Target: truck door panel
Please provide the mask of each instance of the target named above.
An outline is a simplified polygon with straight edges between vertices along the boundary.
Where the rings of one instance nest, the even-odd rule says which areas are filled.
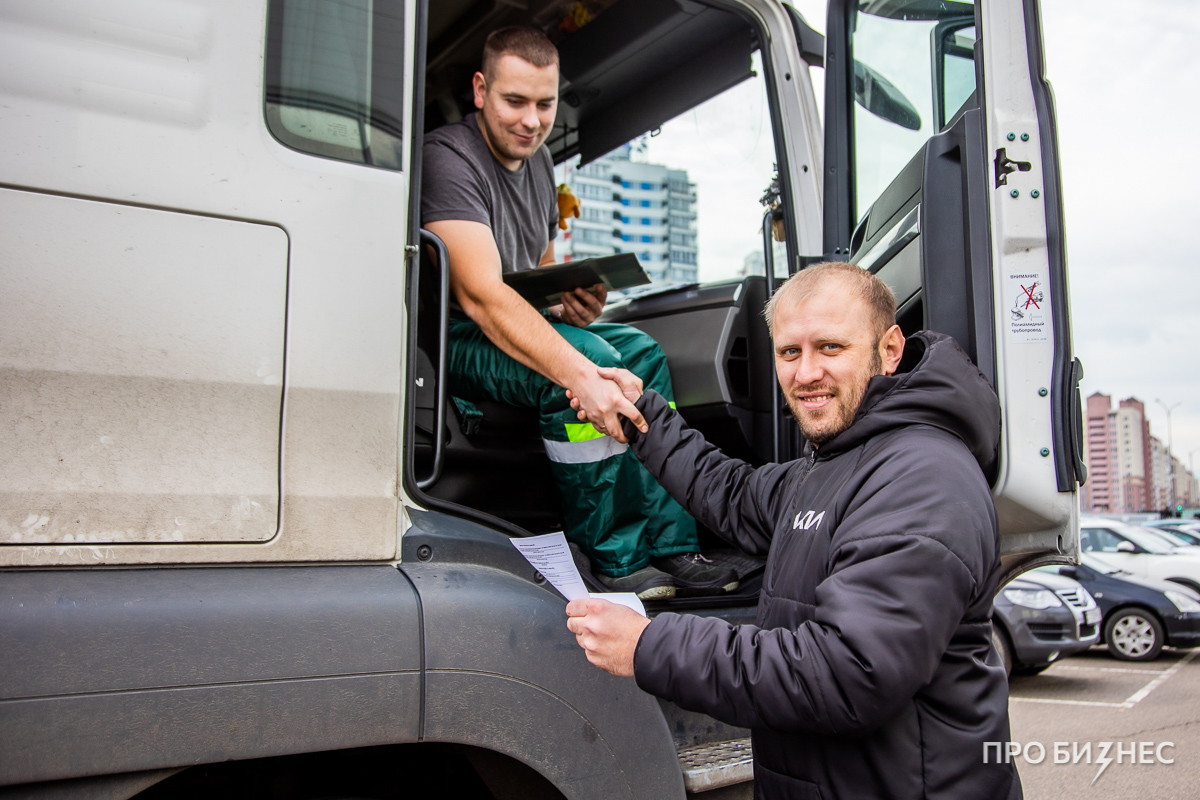
[[[5,412],[0,439],[8,463],[0,480],[0,544],[159,543],[268,540],[277,532],[288,237],[279,227],[0,188],[0,215],[8,232],[0,241],[0,384]]]

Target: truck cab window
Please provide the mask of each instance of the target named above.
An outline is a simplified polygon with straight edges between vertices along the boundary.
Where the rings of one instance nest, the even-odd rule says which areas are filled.
[[[764,275],[762,223],[765,209],[761,199],[771,191],[776,157],[761,57],[756,50],[751,75],[725,91],[582,167],[576,157],[558,166],[559,180],[567,183],[581,200],[581,217],[572,220],[557,249],[565,260],[622,252],[635,252],[657,286]],[[784,270],[787,258],[778,242],[780,252],[773,260]]]
[[[913,1],[883,4],[863,1],[853,13],[852,49],[854,61],[854,140],[856,220],[861,220],[879,196],[932,134],[939,133],[975,92],[974,44],[975,32],[974,5],[968,2],[925,3]]]
[[[273,135],[286,146],[315,155],[395,170],[402,169],[402,144],[404,48],[395,45],[403,40],[403,3],[398,0],[274,0],[269,7],[265,101],[266,122]]]

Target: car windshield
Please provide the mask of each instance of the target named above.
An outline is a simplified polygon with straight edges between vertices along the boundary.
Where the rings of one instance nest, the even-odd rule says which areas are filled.
[[[1176,532],[1161,527],[1159,528],[1142,528],[1155,537],[1163,540],[1172,546],[1191,546],[1190,542],[1179,536]]]
[[[1174,547],[1164,539],[1157,534],[1145,529],[1130,527],[1123,527],[1117,532],[1150,553],[1157,554],[1168,554],[1174,552]]]
[[[1200,526],[1193,524],[1184,524],[1182,525],[1163,526],[1177,537],[1186,539],[1189,543],[1194,544],[1200,543]]]

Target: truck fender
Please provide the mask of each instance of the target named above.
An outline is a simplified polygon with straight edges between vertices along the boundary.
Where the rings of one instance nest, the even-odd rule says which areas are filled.
[[[592,666],[566,627],[565,600],[537,575],[504,535],[483,526],[436,512],[409,511],[414,526],[403,535],[401,567],[420,595],[424,649],[424,708],[421,739],[481,746],[517,759],[543,775],[568,798],[683,798],[685,789],[672,738],[657,700],[639,689],[633,679],[614,677]]]

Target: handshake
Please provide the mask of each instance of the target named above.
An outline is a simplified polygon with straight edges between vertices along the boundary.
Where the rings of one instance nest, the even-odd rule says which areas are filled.
[[[572,407],[581,421],[590,422],[596,430],[622,443],[628,443],[622,429],[621,417],[628,418],[638,430],[646,434],[649,425],[634,404],[643,392],[643,381],[628,370],[623,368],[595,367],[595,376],[587,376],[565,391]]]

